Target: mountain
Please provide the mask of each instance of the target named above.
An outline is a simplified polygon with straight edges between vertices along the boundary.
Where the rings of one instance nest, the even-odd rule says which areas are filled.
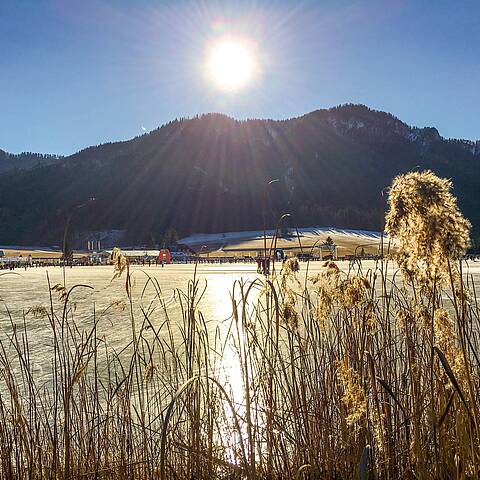
[[[21,170],[30,169],[36,167],[55,163],[63,158],[58,155],[34,153],[30,152],[23,152],[19,154],[14,154],[6,152],[0,149],[0,174],[13,170],[23,169]]]
[[[91,147],[51,164],[28,170],[6,172],[0,176],[0,243],[33,243],[60,244],[67,215],[93,195],[97,200],[73,211],[71,229],[76,233],[99,230],[126,230],[125,243],[145,243],[158,241],[167,229],[173,228],[181,234],[263,229],[264,217],[268,227],[274,226],[281,213],[290,212],[289,226],[325,225],[378,230],[382,225],[386,196],[382,194],[396,175],[416,168],[431,169],[441,176],[451,178],[462,210],[480,231],[480,142],[443,139],[435,128],[417,128],[409,126],[391,114],[373,110],[365,106],[349,104],[286,120],[236,120],[221,114],[208,114],[190,119],[175,120],[149,133],[130,140]],[[268,185],[270,179],[280,180]]]

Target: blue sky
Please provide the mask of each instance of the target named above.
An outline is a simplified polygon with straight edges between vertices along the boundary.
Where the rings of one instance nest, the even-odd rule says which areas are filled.
[[[1,0],[0,5],[0,148],[11,152],[30,151],[68,154],[90,145],[131,138],[175,118],[215,111],[241,118],[286,118],[347,102],[359,103],[390,112],[413,126],[436,126],[444,137],[480,139],[480,2],[476,0],[333,0],[327,1],[233,0],[229,1],[185,0],[170,1],[134,0]],[[259,66],[259,75],[250,85],[236,92],[223,92],[204,79],[206,44],[226,35],[246,39],[251,43]]]

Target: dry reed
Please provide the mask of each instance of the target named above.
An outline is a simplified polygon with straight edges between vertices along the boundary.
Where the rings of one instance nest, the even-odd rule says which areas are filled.
[[[447,184],[428,173],[397,180],[391,191],[390,232],[399,234],[402,255],[409,257],[403,271],[421,273],[410,283],[389,275],[390,260],[379,260],[373,269],[364,270],[357,263],[346,273],[329,261],[321,274],[302,286],[298,260],[290,260],[278,277],[233,284],[230,318],[213,329],[198,308],[205,287],[196,276],[175,297],[182,319],[172,318],[158,281],[148,276],[145,284],[155,292],[155,307],[162,311],[162,321],[152,321],[151,304],[146,308],[139,297],[141,315],[135,315],[129,266],[119,249],[114,252],[115,277],[126,276],[125,298],[113,300],[109,308],[129,309],[133,328],[122,352],[113,351],[96,331],[102,315],[94,311],[89,327],[77,320],[70,298],[73,289],[52,288],[62,297],[62,309],[35,307],[25,314],[24,324],[13,324],[0,343],[0,478],[4,479],[247,479],[251,480],[384,478],[397,479],[479,478],[479,310],[474,288],[466,276],[451,273],[466,242],[466,223],[458,215]],[[51,334],[51,371],[47,384],[36,378],[31,356],[27,315],[44,315]],[[412,225],[403,218],[413,212],[416,225],[431,232],[417,231],[410,237]],[[426,277],[435,285],[427,294],[421,291]],[[424,197],[425,209],[410,194]],[[468,287],[474,294],[467,300],[462,292]],[[412,238],[420,244],[411,249]],[[424,216],[434,215],[434,224]],[[457,232],[445,233],[454,226]]]

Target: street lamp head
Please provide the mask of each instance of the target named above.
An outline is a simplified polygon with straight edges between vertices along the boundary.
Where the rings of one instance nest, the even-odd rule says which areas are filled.
[[[77,210],[82,208],[86,206],[90,203],[96,201],[96,198],[94,197],[89,197],[87,201],[81,204],[77,205],[72,208],[72,210]]]

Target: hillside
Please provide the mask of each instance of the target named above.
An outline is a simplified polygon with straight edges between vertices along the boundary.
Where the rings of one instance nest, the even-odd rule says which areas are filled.
[[[173,121],[149,133],[128,141],[92,147],[60,160],[54,164],[23,171],[11,171],[0,176],[0,243],[59,244],[68,210],[93,196],[98,200],[75,212],[72,228],[76,233],[91,230],[126,229],[125,243],[147,243],[157,240],[170,226],[184,236],[196,232],[214,232],[263,229],[264,198],[267,224],[271,227],[282,212],[291,212],[290,226],[326,225],[377,230],[381,227],[385,199],[381,193],[395,175],[416,168],[430,168],[440,175],[452,178],[461,208],[479,231],[480,224],[480,142],[443,139],[435,128],[414,129],[390,114],[374,111],[362,105],[346,105],[326,110],[318,110],[297,118],[282,121],[264,120],[238,121],[220,114],[209,114],[196,118]],[[268,180],[279,178],[279,182],[266,187]]]
[[[55,163],[63,158],[57,155],[27,152],[23,152],[19,154],[14,154],[6,152],[0,149],[0,174],[13,170],[24,170]]]

